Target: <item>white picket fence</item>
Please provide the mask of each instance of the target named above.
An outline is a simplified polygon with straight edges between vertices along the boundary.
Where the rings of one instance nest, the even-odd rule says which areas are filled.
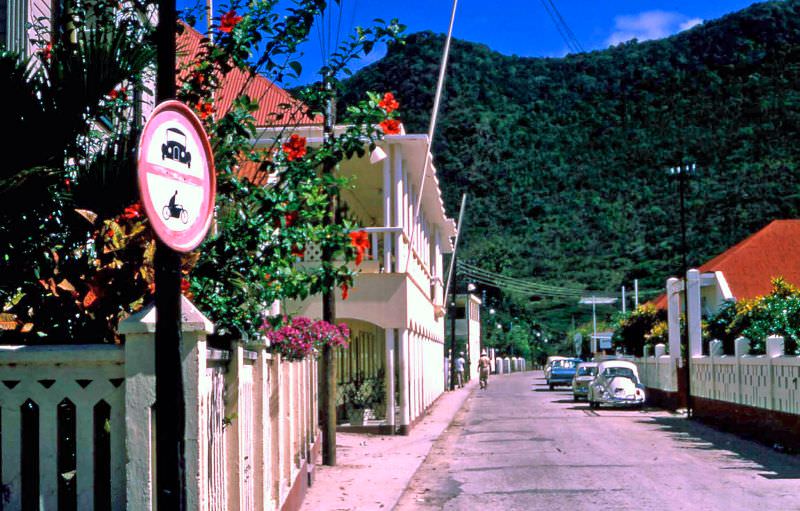
[[[0,346],[0,469],[2,488],[0,509],[83,509],[153,509],[155,456],[153,404],[155,399],[153,313],[147,310],[120,327],[127,337],[125,345]],[[247,350],[240,344],[229,351],[209,350],[204,339],[211,325],[185,300],[183,346],[186,428],[187,503],[189,509],[218,510],[280,509],[295,485],[306,479],[318,434],[317,361],[285,362],[262,346]]]
[[[736,355],[722,355],[717,341],[712,341],[711,356],[695,356],[690,359],[690,388],[693,396],[792,414],[800,414],[800,357],[785,355],[783,338],[774,336],[767,339],[767,351],[765,355],[753,356],[749,354],[750,346],[749,340],[742,338],[736,340]],[[665,355],[635,359],[643,382],[648,387],[673,392],[677,392],[677,372],[675,359]]]

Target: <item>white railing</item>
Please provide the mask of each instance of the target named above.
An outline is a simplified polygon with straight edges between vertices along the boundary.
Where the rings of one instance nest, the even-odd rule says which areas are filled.
[[[693,357],[690,366],[692,395],[759,408],[793,414],[800,414],[800,357],[785,355],[783,338],[774,336],[767,339],[767,351],[765,355],[753,356],[749,354],[749,340],[742,338],[736,340],[737,353],[733,356],[718,355]]]
[[[783,338],[774,336],[767,339],[767,355],[753,356],[749,354],[749,341],[744,338],[736,339],[736,355],[721,355],[721,343],[712,340],[711,356],[694,356],[690,362],[690,385],[692,396],[787,413],[800,415],[800,357],[785,355]],[[635,358],[643,383],[648,387],[673,392],[677,391],[677,371],[674,359],[667,356]]]
[[[97,345],[0,346],[0,416],[2,479],[0,510],[34,509],[153,509],[155,455],[153,406],[155,399],[154,362],[155,358],[154,313],[146,310],[124,323],[120,331],[127,337],[125,346]],[[212,326],[185,300],[182,354],[186,410],[185,453],[188,509],[217,510],[280,509],[297,483],[307,477],[318,437],[317,361],[285,362],[261,345],[249,350],[236,343],[230,352],[206,349],[205,334]]]
[[[0,393],[2,444],[2,475],[3,493],[7,500],[2,509],[55,509],[72,506],[85,510],[100,509],[125,509],[125,439],[124,352],[121,346],[105,345],[70,345],[66,346],[8,346],[0,348]]]
[[[650,356],[634,359],[634,362],[637,366],[639,374],[643,384],[648,387],[673,392],[677,391],[677,379],[675,359],[665,354],[660,356]]]

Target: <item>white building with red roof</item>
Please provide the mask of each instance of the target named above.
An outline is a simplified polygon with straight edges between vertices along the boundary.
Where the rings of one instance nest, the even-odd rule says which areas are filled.
[[[800,220],[774,220],[763,228],[727,250],[687,273],[690,351],[692,357],[702,354],[701,327],[701,318],[714,313],[724,301],[748,299],[769,294],[772,289],[771,281],[777,277],[782,277],[791,284],[800,285]],[[667,292],[652,301],[657,307],[668,311],[670,353],[677,359],[680,344],[679,321],[681,313],[681,300],[684,296],[682,281],[676,277],[667,280]]]

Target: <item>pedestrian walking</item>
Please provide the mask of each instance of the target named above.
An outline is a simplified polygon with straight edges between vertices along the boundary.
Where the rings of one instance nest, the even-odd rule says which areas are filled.
[[[488,379],[490,371],[491,361],[488,356],[486,350],[482,350],[481,355],[478,362],[479,378],[480,386],[481,389],[486,389],[488,385]]]
[[[464,374],[465,364],[464,353],[460,351],[458,359],[456,359],[456,385],[460,388],[464,388]]]

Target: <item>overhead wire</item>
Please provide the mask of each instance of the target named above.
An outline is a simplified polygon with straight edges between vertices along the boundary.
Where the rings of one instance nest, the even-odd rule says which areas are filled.
[[[540,2],[567,46],[570,52],[575,53],[583,52],[584,50],[574,33],[558,10],[552,0],[540,0]]]
[[[559,298],[577,298],[615,294],[607,291],[593,290],[571,287],[557,286],[500,274],[459,261],[458,266],[460,273],[482,284],[519,293]],[[660,294],[662,290],[639,290],[640,295]]]
[[[553,0],[547,0],[550,5],[555,13],[565,31],[574,44],[580,52],[584,52],[585,50],[567,22],[566,21],[556,6]]]

